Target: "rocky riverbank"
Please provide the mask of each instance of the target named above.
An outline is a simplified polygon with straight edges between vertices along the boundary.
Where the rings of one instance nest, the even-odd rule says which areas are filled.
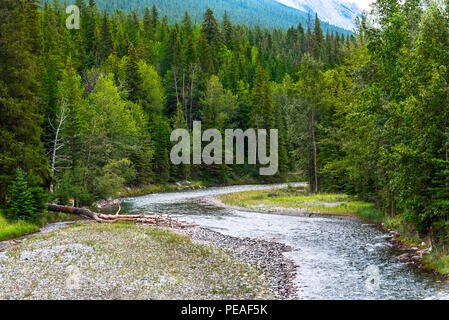
[[[177,234],[170,230],[129,224],[98,224],[87,222],[64,229],[34,236],[12,246],[0,253],[0,299],[283,299],[296,297],[290,279],[293,273],[293,265],[283,257],[282,252],[289,249],[285,246],[266,241],[228,237],[202,228],[193,228],[179,232],[184,234]]]
[[[434,275],[439,277],[443,277],[447,280],[449,280],[448,275],[443,275],[439,272],[429,267],[424,261],[424,255],[432,253],[432,248],[427,248],[410,245],[407,245],[403,239],[402,234],[398,231],[386,228],[382,225],[383,230],[389,234],[388,241],[397,249],[400,254],[397,258],[400,262],[407,263],[412,265],[418,269],[433,273]]]
[[[196,227],[176,232],[186,235],[196,243],[200,244],[211,245],[224,249],[232,253],[239,261],[243,261],[251,265],[259,266],[268,276],[269,286],[279,299],[298,299],[297,292],[292,280],[295,276],[295,266],[293,262],[285,257],[283,253],[291,251],[292,248],[284,244],[257,239],[247,238],[239,238],[226,235],[204,228]]]

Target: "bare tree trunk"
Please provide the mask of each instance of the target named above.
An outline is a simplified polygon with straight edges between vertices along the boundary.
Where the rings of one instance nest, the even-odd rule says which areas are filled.
[[[84,208],[80,208],[65,206],[54,204],[47,204],[47,210],[54,212],[59,212],[78,215],[95,221],[99,223],[113,223],[127,221],[132,221],[143,224],[148,225],[164,227],[177,228],[181,229],[196,225],[187,225],[180,222],[167,216],[157,216],[135,215],[106,215],[94,212]]]
[[[56,128],[54,128],[56,131],[53,146],[51,164],[51,170],[53,174],[55,173],[56,169],[56,167],[57,151],[64,147],[64,144],[60,143],[61,141],[60,133],[62,129],[62,127],[66,118],[65,113],[65,105],[64,103],[61,107],[61,112],[60,112],[58,124]],[[54,186],[53,181],[50,185],[50,192],[53,193],[54,191]]]

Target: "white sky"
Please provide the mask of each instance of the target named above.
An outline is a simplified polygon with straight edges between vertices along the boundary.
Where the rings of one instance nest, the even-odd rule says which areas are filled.
[[[352,2],[354,2],[358,5],[359,5],[362,9],[367,10],[371,8],[369,7],[372,2],[374,2],[374,0],[352,0]]]

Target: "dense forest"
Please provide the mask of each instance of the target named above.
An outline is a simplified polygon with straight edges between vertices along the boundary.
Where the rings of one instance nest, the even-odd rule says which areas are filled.
[[[186,9],[191,16],[192,22],[201,22],[205,11],[209,8],[213,10],[214,14],[218,17],[222,17],[227,12],[232,18],[233,24],[245,24],[250,27],[254,27],[258,25],[271,29],[275,28],[282,29],[287,29],[293,25],[301,24],[306,25],[308,18],[308,14],[293,8],[284,5],[274,0],[96,0],[96,4],[100,11],[105,10],[111,13],[115,10],[122,10],[126,12],[137,10],[143,11],[146,7],[156,6],[161,16],[167,16],[171,23],[182,23]],[[351,34],[351,30],[346,30],[329,24],[329,23],[321,21],[322,25],[324,31],[335,32],[346,35]],[[75,3],[75,0],[67,1],[70,4]]]
[[[311,191],[340,191],[373,202],[388,215],[402,214],[421,234],[431,234],[444,242],[449,242],[449,111],[448,103],[449,2],[431,2],[426,6],[420,1],[377,0],[370,16],[362,18],[354,35],[324,32],[318,19],[312,19],[284,30],[233,24],[228,13],[219,19],[208,8],[200,23],[193,23],[187,11],[180,23],[171,22],[153,6],[142,11],[99,11],[95,1],[75,1],[81,9],[81,30],[68,30],[65,26],[67,15],[59,2],[46,3],[39,9],[33,0],[3,0],[0,5],[0,202],[4,204],[19,196],[24,183],[41,188],[48,190],[52,201],[80,206],[113,196],[125,186],[134,187],[193,178],[221,183],[259,176],[253,165],[236,166],[214,165],[173,166],[169,160],[171,131],[175,128],[192,128],[193,121],[201,120],[205,128],[247,128],[280,129],[279,174],[269,179],[280,181],[289,172],[299,172],[308,179]]]

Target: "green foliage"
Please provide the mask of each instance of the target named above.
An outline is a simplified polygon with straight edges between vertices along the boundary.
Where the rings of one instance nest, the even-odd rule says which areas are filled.
[[[146,113],[152,115],[158,115],[162,114],[163,109],[165,105],[165,95],[159,76],[153,66],[147,64],[143,61],[140,61],[139,66],[138,73],[140,78],[140,82],[138,84],[140,96],[139,95],[141,105]]]
[[[66,170],[63,175],[58,182],[54,194],[51,195],[52,200],[62,204],[69,205],[73,206],[79,204],[90,204],[93,200],[92,196],[88,191],[85,185],[83,185],[83,178],[85,169],[77,167],[73,170]]]
[[[12,0],[0,2],[0,54],[2,58],[0,62],[0,203],[5,203],[8,186],[14,178],[16,168],[21,167],[39,180],[40,185],[46,183],[49,177],[49,173],[41,140],[42,128],[41,130],[42,117],[40,113],[41,104],[39,74],[43,50],[42,34],[39,24],[39,17],[35,1],[29,0],[20,1]]]
[[[39,227],[34,224],[28,222],[20,221],[13,223],[9,222],[5,220],[0,211],[0,241],[2,241],[10,239],[28,234],[39,231]]]
[[[38,222],[46,209],[47,195],[42,188],[29,186],[29,182],[24,173],[21,169],[16,169],[16,178],[12,182],[9,188],[7,209],[5,213],[6,218],[12,221],[21,221]]]
[[[114,196],[123,186],[134,187],[154,182],[165,183],[176,179],[199,178],[223,183],[257,176],[257,168],[250,166],[178,167],[171,166],[169,159],[170,142],[169,137],[172,127],[192,128],[193,121],[202,119],[206,127],[246,129],[254,125],[261,128],[280,128],[280,170],[285,173],[290,167],[289,148],[284,111],[274,96],[274,82],[282,80],[287,73],[294,79],[307,48],[305,32],[301,24],[290,28],[287,33],[281,29],[265,29],[234,24],[255,10],[276,6],[287,20],[268,17],[270,21],[285,24],[293,11],[269,2],[249,2],[241,8],[245,13],[233,11],[217,20],[213,10],[221,16],[224,12],[222,3],[187,2],[180,6],[164,1],[158,2],[149,9],[144,1],[112,2],[75,0],[82,14],[81,30],[68,30],[65,26],[66,13],[59,1],[45,1],[40,11],[27,0],[22,5],[13,1],[3,3],[1,27],[2,36],[1,99],[0,180],[0,203],[5,203],[8,185],[13,178],[12,171],[19,166],[41,186],[54,190],[52,200],[77,206],[88,205],[97,198]],[[323,46],[334,47],[341,54],[345,41],[335,41],[334,34],[323,40],[319,23],[309,25],[309,45],[314,38]],[[331,54],[321,56],[324,64],[339,60]],[[268,21],[266,15],[256,22]],[[26,28],[19,28],[26,21]]]
[[[223,129],[228,128],[226,125],[231,122],[236,113],[237,99],[230,90],[225,90],[218,77],[216,76],[212,76],[207,83],[204,95],[200,102],[202,106],[202,123],[204,128],[212,128]]]
[[[14,178],[14,171],[18,166],[40,187],[55,186],[52,198],[61,203],[88,205],[99,198],[115,196],[123,186],[136,187],[155,182],[164,183],[188,178],[225,182],[257,176],[257,168],[250,166],[173,167],[169,162],[170,134],[173,127],[191,129],[193,121],[202,120],[206,128],[279,128],[279,157],[281,174],[293,170],[307,178],[313,191],[328,191],[354,195],[377,205],[360,209],[359,214],[374,220],[398,215],[423,235],[431,234],[445,244],[449,211],[448,166],[449,106],[449,21],[447,3],[422,5],[422,1],[377,0],[373,17],[378,24],[370,27],[364,17],[353,37],[341,30],[337,31],[316,19],[291,15],[293,11],[267,0],[245,2],[245,6],[228,6],[232,1],[184,1],[182,6],[176,1],[155,0],[153,8],[145,10],[150,4],[147,0],[76,2],[82,9],[82,30],[67,30],[64,25],[66,15],[58,2],[46,5],[39,11],[29,1],[4,0],[0,5],[0,98],[0,203],[6,203],[7,187]],[[24,199],[33,198],[30,188]],[[64,117],[58,132],[55,125]],[[251,26],[237,24],[244,19]],[[223,14],[226,8],[239,8]],[[260,14],[261,7],[271,14]],[[21,200],[26,208],[32,206]]]

